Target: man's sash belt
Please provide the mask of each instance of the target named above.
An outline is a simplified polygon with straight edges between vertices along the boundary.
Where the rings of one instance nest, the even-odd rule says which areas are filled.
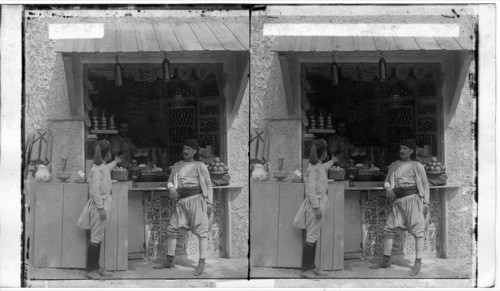
[[[396,199],[398,199],[406,197],[411,195],[418,194],[418,189],[415,185],[414,187],[407,187],[395,188],[394,191],[395,196],[396,194]]]
[[[190,187],[188,188],[182,188],[178,189],[179,200],[180,199],[182,199],[190,197],[195,195],[202,194],[202,190],[201,187]]]

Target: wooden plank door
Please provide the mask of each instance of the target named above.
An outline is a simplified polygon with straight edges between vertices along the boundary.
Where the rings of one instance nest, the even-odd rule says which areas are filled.
[[[302,245],[303,230],[293,226],[293,220],[300,206],[304,199],[304,184],[300,183],[281,183],[279,186],[279,214],[278,237],[278,267],[301,267],[301,261]]]
[[[85,268],[86,264],[87,236],[87,230],[82,229],[77,226],[78,219],[88,200],[88,184],[68,184],[63,184],[63,193],[64,191],[62,210],[62,262],[61,267],[66,268]]]
[[[61,248],[62,226],[63,184],[47,184],[39,183],[37,187],[35,203],[34,247],[34,259],[33,263],[35,267],[61,267]]]
[[[251,186],[251,205],[250,210],[251,224],[250,244],[251,252],[251,264],[254,266],[262,266],[273,267],[277,266],[278,240],[278,225],[279,203],[279,184],[275,183],[253,183]]]

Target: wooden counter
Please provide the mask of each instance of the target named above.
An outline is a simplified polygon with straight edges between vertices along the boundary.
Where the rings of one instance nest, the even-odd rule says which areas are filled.
[[[303,183],[277,182],[251,183],[251,228],[250,241],[252,266],[281,267],[300,267],[301,261],[303,235],[302,230],[293,227],[292,223],[296,213],[305,197]],[[354,186],[349,186],[349,181],[329,181],[328,188],[328,195],[330,202],[333,216],[329,218],[324,227],[322,231],[318,249],[317,265],[326,270],[335,270],[342,269],[343,258],[358,258],[363,256],[367,241],[367,227],[362,220],[367,219],[361,200],[367,201],[370,195],[385,196],[383,182],[354,182]],[[431,194],[437,197],[440,214],[439,219],[439,229],[441,234],[436,242],[440,251],[440,257],[446,258],[448,247],[448,219],[447,210],[449,201],[460,188],[458,185],[430,186]]]
[[[250,211],[251,223],[250,245],[251,251],[251,266],[280,267],[293,267],[297,268],[301,266],[303,231],[294,227],[292,223],[296,213],[304,199],[304,183],[279,182],[251,183],[251,204]],[[325,227],[322,229],[317,249],[316,264],[324,270],[339,270],[343,269],[344,251],[344,188],[347,183],[331,181],[328,185],[328,196],[332,210],[325,219]]]
[[[88,231],[77,227],[77,221],[82,211],[89,198],[88,184],[74,183],[41,183],[31,182],[25,185],[29,196],[29,206],[27,234],[31,239],[29,245],[30,259],[34,267],[75,268],[85,268],[86,263],[87,239]],[[127,270],[127,241],[128,183],[112,183],[112,197],[114,204],[114,210],[109,214],[106,228],[105,237],[102,243],[100,263],[106,270]]]
[[[224,239],[222,251],[222,257],[229,258],[231,253],[232,236],[230,231],[232,223],[231,218],[231,212],[230,201],[240,193],[244,185],[230,183],[230,185],[222,186],[213,186],[214,195],[221,195],[223,206],[224,204],[223,231],[224,231],[223,236]],[[148,195],[151,201],[156,195],[165,196],[169,196],[166,186],[166,182],[138,182],[136,187],[129,186],[130,195],[129,199],[131,203],[136,205],[136,208],[142,208],[142,218],[146,215],[143,201],[144,195]],[[143,248],[142,245],[146,245],[150,237],[150,231],[143,219],[140,223],[140,219],[130,219],[131,223],[135,225],[130,230],[128,238],[131,243],[131,249],[135,249],[136,252],[142,252]],[[149,255],[146,247],[145,256]],[[161,212],[159,212],[160,217],[159,221],[161,221]]]
[[[86,263],[87,237],[87,230],[81,229],[77,226],[79,216],[89,198],[88,183],[47,183],[25,182],[25,193],[27,197],[26,228],[26,242],[29,258],[34,267],[73,268],[85,268]],[[129,200],[132,207],[138,206],[143,214],[142,196],[146,193],[150,195],[167,195],[166,188],[158,182],[150,182],[138,183],[138,187],[132,187],[132,181],[114,182],[112,186],[112,196],[114,204],[114,209],[108,216],[105,234],[101,250],[101,266],[108,270],[126,270],[128,265],[129,241],[133,244],[145,237],[135,237],[137,228],[140,233],[144,233],[144,221],[129,220]],[[233,184],[226,186],[214,187],[214,195],[222,195],[225,210],[224,221],[224,247],[222,256],[228,257],[231,252],[231,215],[229,201],[241,191],[242,185]],[[137,193],[142,193],[137,201]],[[140,242],[142,248],[143,241]]]
[[[462,186],[455,184],[447,184],[449,185],[437,186],[430,186],[430,194],[437,197],[440,214],[439,219],[439,233],[441,234],[436,242],[437,247],[440,251],[439,257],[444,258],[448,258],[449,230],[448,223],[449,225],[448,209],[450,200],[456,195]],[[383,187],[383,182],[358,182],[354,181],[354,186],[346,187],[346,207],[347,205],[347,201],[351,199],[359,199],[363,198],[368,199],[373,195],[380,196],[385,196],[385,190]],[[360,241],[363,249],[365,247],[366,231],[365,229],[359,237],[354,234],[350,236],[357,242]],[[351,223],[357,223],[357,221],[351,221],[350,227],[352,226],[357,229],[357,226]]]

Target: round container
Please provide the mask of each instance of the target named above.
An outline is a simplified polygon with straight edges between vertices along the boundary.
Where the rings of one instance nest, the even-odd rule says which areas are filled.
[[[57,178],[62,182],[65,182],[71,177],[71,173],[67,172],[62,172],[57,174]]]
[[[287,176],[288,172],[283,170],[284,171],[275,171],[273,175],[276,180],[280,181],[284,180]]]

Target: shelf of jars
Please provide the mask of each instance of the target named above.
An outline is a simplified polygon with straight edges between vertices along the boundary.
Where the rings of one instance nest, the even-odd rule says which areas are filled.
[[[400,140],[402,139],[411,138],[414,134],[414,115],[413,117],[414,110],[414,106],[403,106],[405,107],[389,108],[387,109],[386,118],[386,140],[388,156],[389,160],[386,162],[392,161],[396,159],[396,149]]]
[[[431,149],[431,155],[438,155],[438,137],[439,131],[438,120],[439,106],[438,108],[439,101],[438,96],[435,95],[436,93],[435,87],[433,83],[429,83],[421,88],[419,87],[419,95],[416,99],[415,104],[416,112],[415,116],[416,138],[416,143],[422,146],[429,145]]]
[[[194,106],[186,106],[188,107],[169,108],[168,113],[168,121],[167,125],[168,129],[168,141],[170,145],[169,149],[169,153],[170,157],[178,157],[182,152],[182,143],[187,139],[192,138],[196,135],[195,126],[196,122],[195,115],[196,114]]]
[[[199,95],[197,101],[198,122],[197,127],[197,134],[200,147],[212,146],[213,149],[212,154],[217,155],[220,144],[221,136],[221,112],[222,114],[221,105],[221,97],[219,93],[219,86],[216,78],[202,80],[199,85]]]

